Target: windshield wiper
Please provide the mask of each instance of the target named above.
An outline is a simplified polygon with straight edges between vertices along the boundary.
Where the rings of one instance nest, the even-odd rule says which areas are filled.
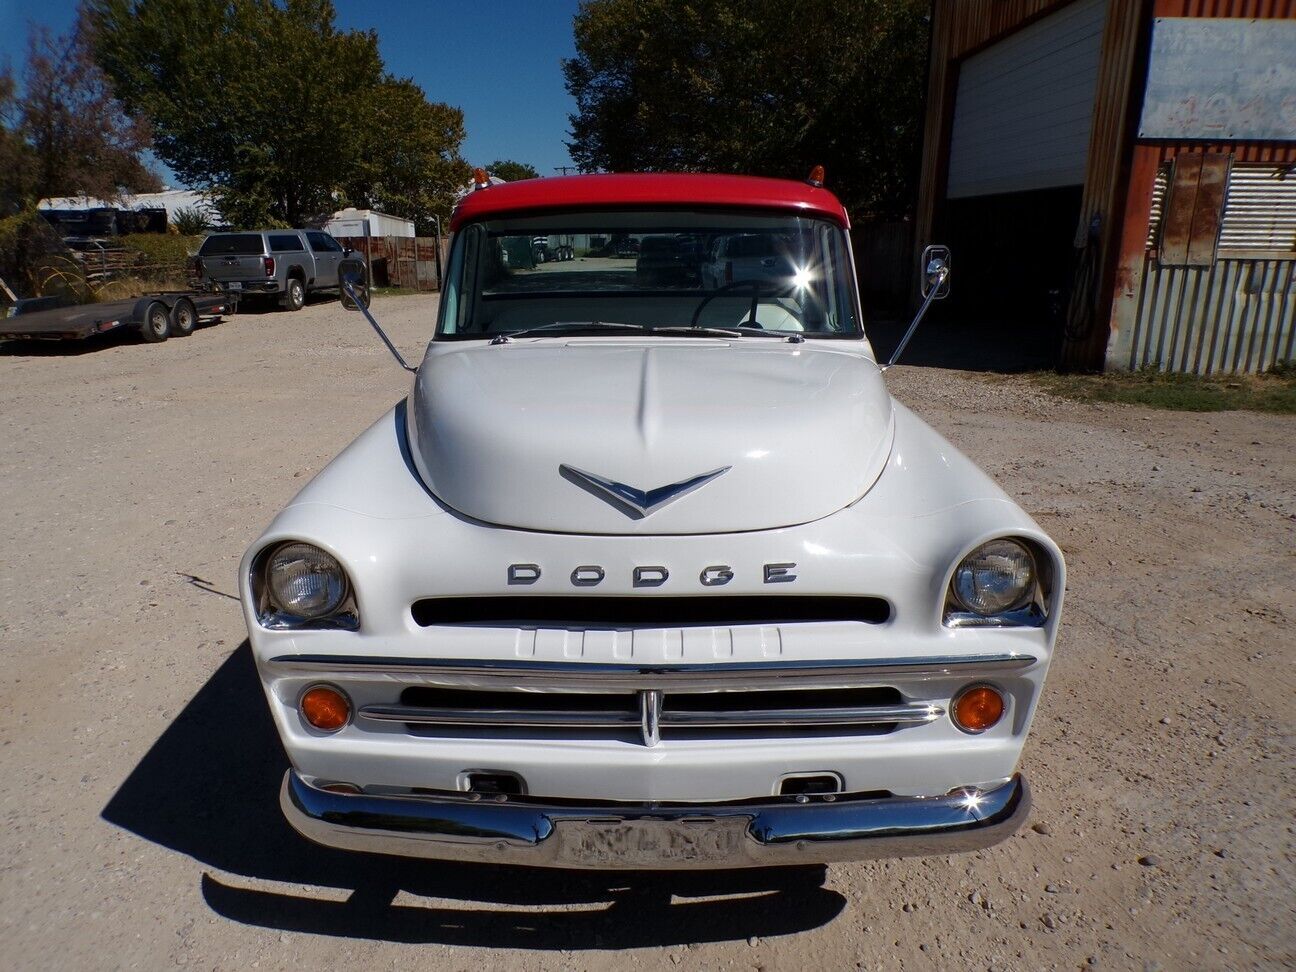
[[[742,325],[732,328],[709,326],[685,325],[672,325],[652,328],[653,332],[680,334],[692,334],[701,336],[760,337],[786,338],[790,332],[783,332]]]
[[[564,321],[535,326],[516,331],[498,334],[492,339],[490,344],[501,344],[508,343],[514,339],[539,333],[556,332],[579,333],[583,331],[593,331],[607,329],[619,329],[640,332],[652,330],[644,325],[630,323],[595,321]]]
[[[491,339],[490,344],[497,345],[509,343],[517,338],[547,333],[571,335],[609,329],[651,334],[664,333],[675,335],[690,335],[704,337],[768,337],[787,340],[792,336],[800,338],[792,332],[777,331],[743,325],[731,328],[687,325],[675,325],[653,326],[632,323],[595,321],[570,321],[545,324],[496,335]]]

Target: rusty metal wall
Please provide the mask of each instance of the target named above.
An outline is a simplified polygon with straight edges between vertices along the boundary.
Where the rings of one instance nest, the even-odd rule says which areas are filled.
[[[1296,260],[1221,260],[1209,267],[1162,267],[1153,253],[1144,256],[1140,286],[1136,297],[1130,337],[1122,361],[1112,363],[1131,370],[1150,366],[1159,370],[1202,374],[1259,372],[1296,356]]]
[[[1296,0],[1155,0],[1154,15],[1160,17],[1230,17],[1253,18],[1290,18],[1296,15]]]
[[[1296,142],[1137,142],[1131,149],[1128,181],[1109,321],[1105,367],[1121,369],[1146,367],[1206,374],[1257,372],[1296,355],[1293,340],[1296,311],[1296,259],[1221,259],[1208,268],[1160,267],[1151,222],[1160,215],[1156,176],[1178,155],[1189,153],[1229,153],[1234,163],[1296,164]],[[1296,0],[1154,0],[1154,16],[1296,18]]]

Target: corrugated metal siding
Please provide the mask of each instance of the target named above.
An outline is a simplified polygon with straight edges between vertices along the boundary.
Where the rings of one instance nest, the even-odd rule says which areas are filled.
[[[1296,16],[1296,0],[1155,0],[1154,15],[1160,17],[1229,17],[1252,18],[1288,18]]]
[[[957,198],[1083,184],[1107,0],[1078,0],[972,56],[960,65],[950,150],[946,197]]]
[[[1121,365],[1133,369],[1151,366],[1159,370],[1206,374],[1264,371],[1279,361],[1296,358],[1296,260],[1249,261],[1223,260],[1208,268],[1160,267],[1155,258],[1145,257],[1128,357]]]
[[[1159,245],[1161,221],[1164,215],[1165,204],[1169,189],[1172,166],[1169,162],[1162,164],[1158,167],[1152,191],[1146,246],[1148,250],[1156,249]]]
[[[1241,164],[1234,167],[1231,173],[1221,228],[1218,253],[1220,258],[1239,257],[1296,259],[1296,167]]]

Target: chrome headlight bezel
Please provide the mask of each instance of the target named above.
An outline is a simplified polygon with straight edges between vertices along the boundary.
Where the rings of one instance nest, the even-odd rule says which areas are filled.
[[[305,629],[358,630],[359,616],[353,585],[349,575],[339,558],[318,544],[303,540],[289,539],[270,544],[257,555],[252,564],[249,580],[258,623],[269,630]],[[307,615],[294,612],[277,601],[269,579],[269,573],[272,559],[287,548],[301,545],[309,547],[316,556],[333,564],[341,583],[342,591],[335,604],[319,615]]]
[[[946,583],[943,610],[943,625],[951,628],[974,627],[1042,627],[1047,623],[1054,575],[1053,557],[1039,544],[1030,538],[1009,535],[990,538],[978,544],[955,562]],[[1020,596],[1008,607],[995,613],[981,613],[970,608],[957,594],[956,584],[960,568],[987,547],[1000,542],[1009,542],[1021,548],[1030,559],[1032,567],[1032,580]]]

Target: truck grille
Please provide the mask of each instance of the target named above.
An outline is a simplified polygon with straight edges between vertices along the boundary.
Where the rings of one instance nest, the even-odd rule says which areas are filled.
[[[577,630],[594,628],[722,626],[843,621],[883,624],[891,617],[890,605],[884,598],[865,596],[770,595],[766,596],[713,594],[700,596],[508,596],[425,598],[412,603],[412,616],[419,626],[464,625]]]
[[[892,732],[901,726],[930,722],[944,713],[939,707],[924,703],[905,703],[899,691],[888,687],[780,689],[703,692],[648,690],[603,693],[577,692],[539,692],[455,689],[430,686],[409,686],[402,691],[399,706],[366,705],[358,714],[364,720],[403,724],[407,731],[421,735],[478,730],[525,729],[528,733],[548,730],[638,737],[647,746],[666,738],[717,738],[769,733],[878,735]]]

